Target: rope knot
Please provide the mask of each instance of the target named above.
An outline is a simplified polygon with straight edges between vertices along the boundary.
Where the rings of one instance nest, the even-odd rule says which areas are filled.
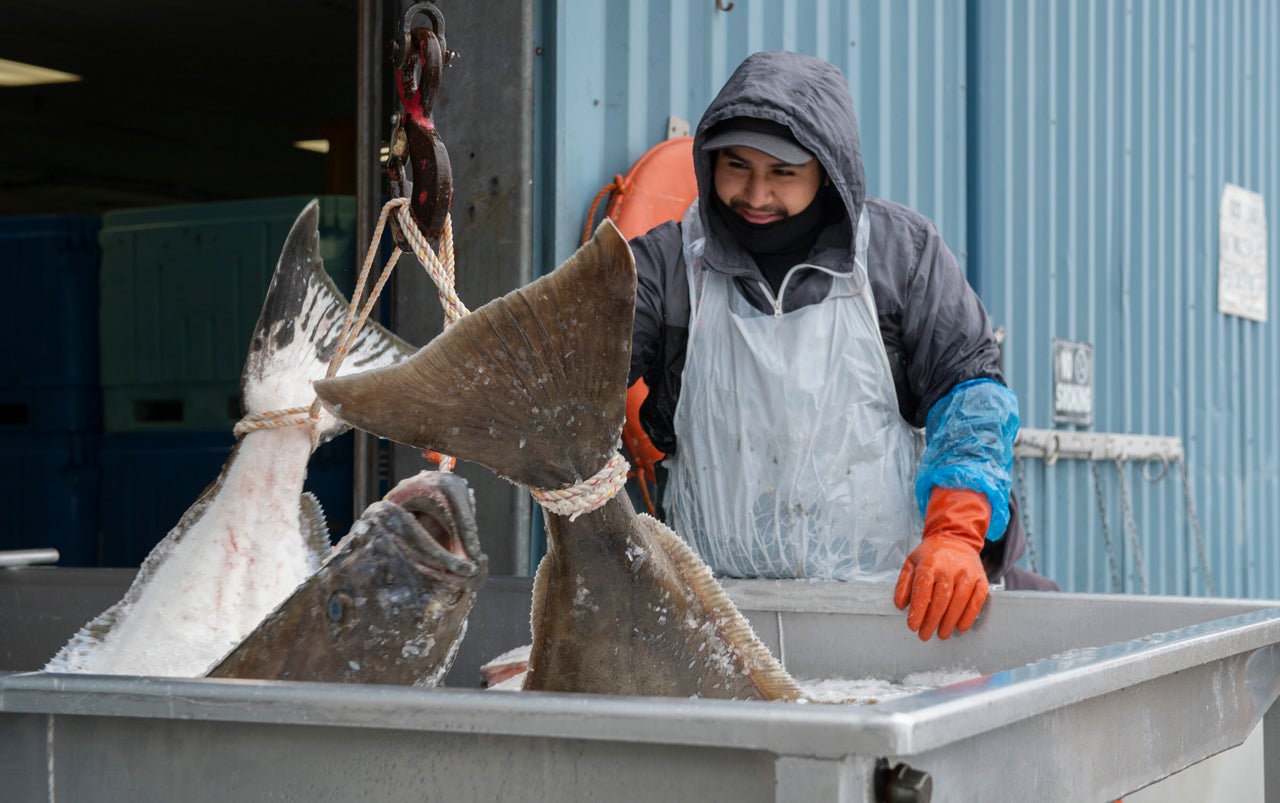
[[[569,488],[555,490],[529,489],[532,496],[546,511],[569,517],[571,522],[584,513],[598,509],[612,498],[625,486],[629,466],[618,450],[614,452],[603,468],[590,478]]]
[[[245,416],[233,426],[233,434],[237,437],[259,430],[273,428],[280,428],[299,425],[309,425],[314,423],[311,407],[294,407],[286,409],[253,413]]]
[[[445,312],[446,326],[455,322],[469,312],[454,290],[455,266],[451,217],[446,213],[437,256],[413,219],[407,198],[394,198],[384,205],[374,231],[352,296],[338,341],[326,371],[326,378],[335,377],[356,341],[401,254],[400,248],[395,248],[365,300],[364,307],[360,306],[388,217],[394,212],[401,229],[419,261],[437,286],[439,297]],[[320,401],[318,397],[308,406],[248,414],[234,425],[233,432],[237,437],[262,429],[309,424],[313,450],[318,444],[321,430],[316,425],[320,415]],[[454,460],[442,456],[441,471],[452,470]]]

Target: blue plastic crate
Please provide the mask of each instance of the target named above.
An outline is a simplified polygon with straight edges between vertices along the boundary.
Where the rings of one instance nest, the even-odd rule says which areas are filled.
[[[127,432],[102,435],[101,460],[103,475],[101,490],[102,541],[101,566],[136,567],[177,523],[185,511],[217,477],[235,441],[229,432]],[[347,435],[320,447],[312,456],[304,489],[315,493],[322,503],[333,541],[346,534],[352,524],[352,438]]]
[[[319,447],[313,454],[309,463],[304,489],[316,495],[323,508],[331,539],[335,542],[348,533],[353,523],[354,489],[354,436],[349,432]]]
[[[99,547],[99,490],[101,475],[98,459],[99,435],[92,433],[71,432],[59,433],[0,432],[0,549],[56,548],[60,554],[59,566],[97,566]]]
[[[76,432],[100,432],[102,419],[101,411],[102,399],[100,390],[96,384],[70,387],[0,387],[0,433],[25,432],[53,433]]]
[[[100,321],[104,430],[108,432],[207,431],[229,428],[239,417],[237,405],[239,381],[254,326],[288,232],[311,196],[279,198],[126,210],[105,214],[99,238],[102,250]],[[364,245],[356,243],[356,203],[349,195],[320,197],[319,241],[325,267],[343,293],[350,293]]]
[[[235,440],[229,432],[190,432],[186,433],[106,433],[102,436],[101,463],[103,470],[100,507],[102,522],[101,566],[137,567],[156,544],[164,537],[201,493],[216,478]]]
[[[0,335],[9,347],[0,352],[0,431],[97,431],[101,424],[100,401],[87,396],[96,396],[99,379],[98,323],[100,251],[97,239],[102,220],[96,216],[27,216],[0,218],[0,279],[9,303],[0,319]]]

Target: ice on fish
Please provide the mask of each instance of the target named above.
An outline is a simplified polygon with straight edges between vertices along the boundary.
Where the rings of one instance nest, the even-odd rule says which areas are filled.
[[[146,558],[124,598],[81,629],[47,664],[47,671],[199,677],[317,569],[330,544],[319,501],[302,491],[308,461],[314,447],[344,432],[348,426],[323,409],[311,427],[303,425],[258,429],[240,435],[219,475]],[[314,400],[313,381],[324,377],[341,334],[348,304],[324,270],[319,248],[319,203],[313,200],[297,218],[286,240],[252,337],[241,380],[241,403],[246,416],[310,406]],[[339,374],[390,365],[411,352],[411,346],[376,324],[369,323],[353,343]]]
[[[981,677],[980,673],[962,669],[947,669],[922,671],[908,674],[899,681],[871,677],[856,679],[831,678],[827,679],[796,679],[807,701],[818,703],[856,705],[874,704],[932,689]]]

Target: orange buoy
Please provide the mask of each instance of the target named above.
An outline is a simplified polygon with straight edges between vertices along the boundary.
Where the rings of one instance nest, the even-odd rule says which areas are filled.
[[[638,236],[663,223],[680,219],[698,194],[692,154],[693,138],[687,136],[665,140],[655,145],[637,160],[625,176],[618,176],[595,197],[588,214],[583,242],[589,239],[597,207],[604,196],[612,194],[605,212],[627,239]],[[649,494],[649,485],[656,482],[656,466],[666,455],[655,447],[638,422],[639,410],[648,393],[648,386],[641,378],[628,389],[623,439],[634,465],[632,475],[637,478],[650,513],[656,512]]]

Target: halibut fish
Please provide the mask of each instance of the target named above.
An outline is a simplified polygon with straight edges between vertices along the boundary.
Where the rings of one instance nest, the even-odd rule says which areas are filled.
[[[331,547],[319,501],[302,489],[312,449],[349,428],[325,410],[319,414],[315,444],[309,427],[302,425],[256,430],[239,436],[219,475],[148,555],[124,598],[84,626],[46,665],[46,671],[194,677],[203,675],[318,568]],[[323,377],[340,338],[348,304],[325,271],[319,249],[318,202],[312,201],[298,217],[287,237],[252,337],[241,381],[241,406],[246,415],[310,406],[314,399],[312,382]],[[341,367],[343,373],[390,365],[414,348],[373,322],[363,328]]]
[[[487,576],[487,559],[479,545],[471,491],[463,477],[449,473],[424,471],[399,483],[384,499],[369,506],[317,573],[308,579],[207,675],[211,677],[438,686],[453,664],[477,590]]]
[[[360,429],[421,449],[430,449],[481,464],[517,484],[549,491],[576,486],[597,474],[618,450],[624,414],[636,285],[635,263],[625,239],[607,219],[589,242],[557,270],[463,317],[407,360],[396,365],[316,383],[316,393],[333,412]],[[759,640],[707,568],[676,534],[650,516],[637,514],[625,493],[616,493],[600,508],[571,517],[547,511],[548,550],[536,573],[532,605],[532,648],[524,689],[665,696],[793,700],[803,697],[799,688]]]

